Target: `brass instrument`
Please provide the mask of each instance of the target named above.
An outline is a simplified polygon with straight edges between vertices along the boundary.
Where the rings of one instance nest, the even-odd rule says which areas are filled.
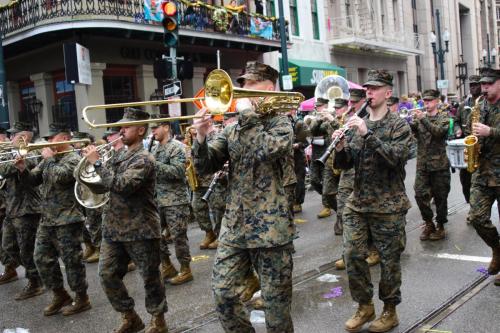
[[[194,166],[194,161],[192,157],[191,150],[192,144],[193,144],[191,135],[190,131],[190,127],[187,127],[185,135],[186,149],[186,168],[185,173],[188,184],[192,192],[197,191],[199,184],[198,180]]]
[[[413,117],[414,115],[414,111],[419,110],[425,110],[425,107],[421,107],[409,109],[402,107],[399,111],[399,116],[402,118]],[[424,113],[426,113],[425,111]]]
[[[74,171],[73,175],[76,180],[74,188],[75,199],[84,207],[90,209],[95,209],[100,207],[107,203],[109,199],[109,193],[103,185],[100,177],[96,172],[93,165],[88,162],[86,156],[80,160]],[[110,160],[114,155],[113,143],[122,139],[122,135],[114,140],[102,145],[95,147],[100,154],[100,160],[104,164]]]
[[[20,143],[18,150],[20,155],[23,156],[27,155],[30,151],[35,150],[37,150],[45,148],[51,148],[56,147],[61,145],[81,143],[85,145],[87,145],[91,143],[91,139],[79,139],[75,140],[70,140],[66,141],[56,142],[31,143],[27,144],[24,142],[25,143]],[[71,151],[66,151],[69,152]]]
[[[160,105],[173,103],[203,101],[208,111],[212,115],[224,114],[231,106],[233,99],[242,98],[246,98],[263,97],[258,106],[258,111],[263,114],[271,112],[288,112],[299,107],[300,103],[305,99],[301,93],[295,92],[266,91],[236,88],[233,85],[231,79],[225,71],[217,69],[210,72],[205,83],[205,97],[135,102],[97,105],[86,106],[82,111],[82,115],[85,122],[92,128],[122,127],[142,125],[152,123],[200,118],[203,117],[194,115],[177,117],[155,118],[134,121],[96,124],[88,118],[88,112],[92,110],[147,106],[150,105]]]
[[[475,172],[479,167],[479,163],[480,145],[478,137],[473,134],[464,137],[464,143],[466,147],[464,153],[464,159],[467,164],[467,171],[471,173]],[[476,99],[475,104],[471,110],[470,116],[471,128],[471,134],[473,130],[473,125],[480,122],[480,113],[481,103],[484,96],[481,96]]]

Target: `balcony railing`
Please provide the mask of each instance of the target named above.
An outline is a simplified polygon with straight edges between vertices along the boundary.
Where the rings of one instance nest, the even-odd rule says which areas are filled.
[[[328,18],[329,41],[335,44],[340,41],[355,40],[361,44],[365,43],[367,46],[371,44],[375,47],[383,48],[387,47],[391,48],[394,47],[402,50],[406,50],[410,51],[414,50],[422,51],[421,35],[416,33],[407,33],[394,29],[394,31],[388,31],[388,29],[381,31],[376,29],[377,23],[374,17],[368,16],[367,17],[354,15],[332,18]]]
[[[14,0],[9,4],[0,8],[0,32],[4,38],[21,31],[35,27],[58,22],[94,20],[115,20],[143,25],[160,25],[157,21],[146,19],[143,0]],[[222,7],[208,5],[200,1],[194,2],[185,0],[177,2],[181,28],[200,31],[216,32],[238,36],[279,41],[280,37],[279,32],[278,20],[251,13],[243,12],[237,14],[235,24],[232,13]]]

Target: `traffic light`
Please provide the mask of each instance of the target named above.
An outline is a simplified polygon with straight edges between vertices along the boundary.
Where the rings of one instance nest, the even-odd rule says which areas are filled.
[[[162,23],[164,30],[164,45],[167,47],[176,47],[178,43],[179,36],[178,35],[178,13],[176,3],[172,1],[169,1],[162,3],[161,7],[163,12],[164,17]]]

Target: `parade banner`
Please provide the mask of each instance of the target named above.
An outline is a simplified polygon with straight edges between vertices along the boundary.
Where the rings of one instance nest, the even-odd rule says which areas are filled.
[[[144,19],[147,21],[152,21],[161,22],[163,19],[163,13],[161,7],[162,1],[164,0],[144,0]]]
[[[272,39],[273,33],[273,29],[272,22],[268,21],[265,21],[257,17],[251,17],[250,22],[251,23],[250,28],[250,34],[258,36],[267,39]]]

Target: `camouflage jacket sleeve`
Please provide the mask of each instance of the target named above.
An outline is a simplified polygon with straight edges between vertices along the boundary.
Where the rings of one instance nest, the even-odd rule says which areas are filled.
[[[431,135],[437,138],[446,138],[448,132],[449,124],[449,118],[443,114],[444,115],[439,115],[439,121],[437,122],[432,122],[426,117],[422,118],[420,121],[423,126],[429,131]]]
[[[14,163],[6,163],[0,165],[0,175],[1,175],[5,178],[13,177],[18,175],[19,173],[18,169],[16,168]],[[30,158],[25,160],[26,169],[30,170],[32,169],[39,163],[40,159],[38,158]],[[35,155],[34,153],[30,153],[26,156],[30,157]]]
[[[116,174],[109,168],[101,167],[96,170],[102,180],[102,182],[106,189],[122,195],[123,196],[131,195],[143,186],[143,180],[149,177],[154,171],[154,164],[152,163],[141,154],[135,154],[127,165],[127,168],[124,173]],[[128,153],[133,153],[129,151]]]
[[[201,174],[211,174],[221,169],[229,157],[229,153],[227,143],[227,136],[229,129],[235,126],[235,124],[225,128],[222,133],[219,133],[208,145],[207,140],[200,144],[196,139],[193,144],[193,153],[196,170]]]
[[[276,116],[269,120],[256,126],[256,134],[252,140],[255,145],[254,158],[257,160],[262,162],[275,160],[290,153],[293,139],[293,130],[291,125],[286,116],[280,116]]]
[[[310,135],[310,131],[308,127],[303,120],[297,120],[295,124],[294,132],[295,138],[294,143],[298,143],[300,145],[300,149],[304,149],[309,143],[307,139]]]
[[[319,119],[317,118],[318,119],[313,119],[309,128],[312,136],[322,136],[327,135],[327,133],[329,126],[327,122],[320,118]]]
[[[164,154],[160,154],[158,150],[154,155],[156,160],[155,163],[156,176],[157,182],[164,182],[170,179],[184,180],[186,176],[185,175],[185,167],[186,159],[184,150],[181,144],[176,142],[171,141],[175,139],[171,139],[164,147],[158,147],[157,150],[161,149],[165,150]]]

